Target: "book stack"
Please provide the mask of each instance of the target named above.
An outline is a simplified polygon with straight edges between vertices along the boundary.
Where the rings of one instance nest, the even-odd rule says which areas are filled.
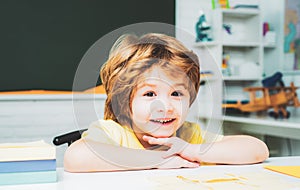
[[[45,183],[56,182],[57,178],[56,171],[56,151],[55,147],[42,141],[34,141],[36,142],[18,143],[4,143],[0,144],[0,185],[25,184],[41,183]]]

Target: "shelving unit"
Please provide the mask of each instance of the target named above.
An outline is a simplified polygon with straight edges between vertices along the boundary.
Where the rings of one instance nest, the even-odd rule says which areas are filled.
[[[262,33],[262,17],[260,9],[218,9],[205,12],[206,18],[211,27],[211,36],[214,41],[206,42],[195,42],[195,38],[186,38],[179,30],[176,37],[182,41],[198,55],[200,60],[202,70],[211,70],[214,74],[214,80],[206,81],[206,85],[200,87],[198,105],[193,112],[195,117],[200,118],[204,121],[205,125],[220,125],[217,128],[221,126],[225,113],[222,109],[222,102],[226,100],[242,100],[249,99],[248,94],[242,90],[245,87],[261,85],[261,81],[264,73],[264,51],[272,51],[273,46],[264,44]],[[178,19],[177,26],[190,32],[195,34],[195,31],[193,31],[197,16],[197,6],[199,10],[199,2],[191,0],[189,3],[182,1],[178,1],[180,9],[178,15],[182,16]],[[227,64],[227,73],[224,68],[224,56],[229,57]],[[191,22],[190,19],[193,15],[195,22]],[[195,10],[194,14],[191,10]],[[226,31],[224,26],[227,26]]]
[[[269,76],[278,71],[282,71],[284,76],[284,80],[288,85],[292,80],[299,87],[299,71],[288,71],[284,70],[285,57],[283,48],[284,38],[284,23],[285,1],[279,0],[272,1],[272,5],[267,1],[259,1],[259,9],[212,10],[210,1],[200,0],[176,0],[176,25],[179,29],[176,32],[176,37],[199,56],[202,70],[210,70],[214,72],[214,80],[207,81],[200,89],[197,104],[193,105],[190,118],[200,120],[200,124],[205,128],[212,129],[224,129],[224,134],[258,134],[260,138],[266,135],[291,139],[291,143],[295,148],[292,154],[299,154],[300,141],[292,140],[299,139],[299,123],[300,109],[292,108],[288,108],[291,113],[291,118],[284,120],[275,120],[266,115],[248,114],[228,114],[222,112],[222,101],[225,99],[237,100],[249,99],[248,94],[243,91],[243,87],[256,86],[262,86],[261,81],[264,77]],[[245,63],[244,59],[254,62],[257,67],[258,71],[256,76],[232,75],[222,76],[222,59],[224,50],[231,52],[240,52],[243,61],[236,63],[240,65]],[[211,27],[211,36],[214,41],[197,43],[196,44],[195,39],[196,34],[195,25],[199,16],[199,10],[204,11],[208,23]],[[269,22],[271,29],[276,35],[276,39],[275,43],[268,43],[263,39],[262,30],[263,22]],[[285,139],[278,141],[275,138],[273,147],[277,150],[281,150],[279,155],[285,155],[286,144]],[[232,37],[228,36],[223,29],[222,23],[230,24],[232,28]],[[277,142],[284,143],[277,146]],[[238,36],[233,35],[238,32]]]
[[[263,70],[263,62],[262,60],[263,54],[261,42],[262,42],[262,32],[260,11],[256,9],[226,10],[218,10],[212,11],[213,19],[213,27],[216,28],[216,32],[214,34],[214,39],[220,42],[222,52],[221,52],[223,56],[228,56],[230,60],[227,60],[228,68],[230,72],[223,73],[224,81],[236,80],[260,80],[262,76]],[[227,32],[223,27],[224,25],[228,26],[231,33]],[[231,87],[226,84],[224,85],[229,88]]]
[[[208,15],[212,30],[212,35],[213,41],[209,42],[202,42],[194,43],[193,46],[194,50],[202,61],[202,67],[206,69],[211,70],[217,75],[218,80],[211,81],[203,90],[199,92],[199,105],[214,105],[218,106],[214,111],[205,106],[205,110],[199,113],[200,117],[204,119],[210,117],[223,120],[225,112],[222,109],[222,102],[228,100],[242,100],[249,99],[248,94],[243,91],[243,87],[256,86],[263,79],[263,55],[264,45],[262,41],[262,23],[260,10],[256,9],[238,9],[234,10],[220,9],[211,11]],[[224,70],[224,56],[230,57],[229,58],[226,63],[228,67]],[[229,29],[231,34],[226,30],[224,28],[225,24]],[[212,91],[211,93],[207,92],[208,90]]]

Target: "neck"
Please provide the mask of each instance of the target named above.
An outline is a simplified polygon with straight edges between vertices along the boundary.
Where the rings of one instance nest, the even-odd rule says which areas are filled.
[[[133,125],[132,124],[132,128],[133,132],[136,136],[139,141],[145,149],[147,149],[151,147],[152,146],[154,146],[148,143],[148,142],[143,140],[143,136],[145,135],[149,135],[148,134],[140,130],[138,129],[140,128],[138,128]]]
[[[145,149],[147,149],[151,147],[152,145],[148,143],[148,142],[143,140],[143,136],[148,134],[144,133],[142,133],[134,131],[135,134],[139,141]]]

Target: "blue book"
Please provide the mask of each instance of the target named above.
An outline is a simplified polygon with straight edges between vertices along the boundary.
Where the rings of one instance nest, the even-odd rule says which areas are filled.
[[[9,173],[0,173],[0,185],[8,185],[25,184],[44,183],[52,183],[57,181],[57,177],[56,170],[54,171],[47,171],[33,172],[29,172]]]
[[[51,160],[38,160],[20,161],[2,162],[0,162],[0,173],[5,173],[24,172],[45,171],[57,170],[56,169],[56,160],[54,159]]]

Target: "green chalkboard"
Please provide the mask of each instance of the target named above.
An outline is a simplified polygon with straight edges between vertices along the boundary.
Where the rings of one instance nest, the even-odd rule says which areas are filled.
[[[130,24],[141,22],[159,22],[175,24],[175,0],[153,0],[149,1],[139,0],[33,0],[1,0],[0,3],[0,70],[0,91],[31,90],[37,89],[52,90],[72,90],[73,79],[78,65],[83,56],[90,47],[100,38],[104,35],[120,27]],[[87,84],[84,88],[92,87],[96,84]],[[104,55],[107,55],[109,49],[104,49]],[[98,72],[96,68],[92,68],[93,72]],[[103,57],[103,61],[108,57]]]

